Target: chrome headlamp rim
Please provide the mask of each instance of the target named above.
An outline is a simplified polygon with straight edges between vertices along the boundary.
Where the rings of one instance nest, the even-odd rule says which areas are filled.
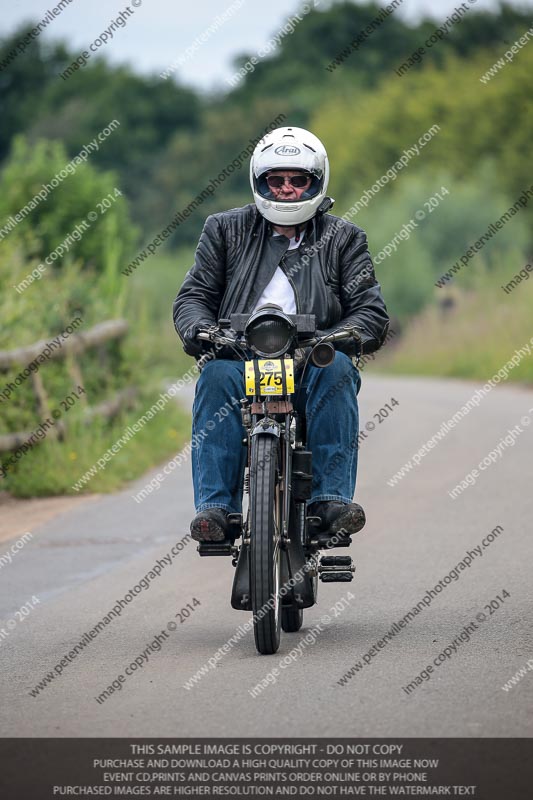
[[[274,304],[270,304],[262,306],[251,314],[246,324],[244,333],[246,342],[249,348],[257,355],[263,358],[276,358],[282,356],[288,351],[296,336],[297,330],[296,326],[287,314],[278,306]],[[268,318],[277,318],[285,323],[287,330],[287,336],[284,346],[273,352],[266,352],[250,342],[250,333],[254,325]]]

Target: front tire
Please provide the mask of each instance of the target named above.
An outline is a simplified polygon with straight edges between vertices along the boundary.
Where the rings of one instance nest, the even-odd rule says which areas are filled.
[[[282,616],[281,621],[283,632],[295,632],[299,631],[303,623],[303,609],[293,606],[282,606]]]
[[[252,437],[250,472],[250,572],[252,607],[254,618],[254,637],[257,650],[262,654],[274,654],[279,649],[282,612],[280,596],[280,574],[281,506],[278,481],[279,463],[279,440],[273,435],[259,434]]]

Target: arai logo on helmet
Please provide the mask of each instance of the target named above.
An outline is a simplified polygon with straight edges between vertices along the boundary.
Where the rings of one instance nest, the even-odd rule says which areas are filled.
[[[301,152],[299,148],[295,146],[291,145],[284,144],[276,148],[274,152],[278,155],[285,156],[290,156],[299,155]]]

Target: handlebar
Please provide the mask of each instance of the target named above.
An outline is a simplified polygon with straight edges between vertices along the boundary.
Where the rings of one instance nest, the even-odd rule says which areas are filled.
[[[300,347],[306,347],[313,346],[321,342],[332,342],[344,340],[352,338],[361,343],[362,339],[358,330],[354,328],[346,328],[321,337],[314,337],[303,340],[298,343]],[[207,331],[202,331],[197,334],[197,338],[201,340],[222,345],[228,345],[245,344],[245,342],[237,337],[221,333],[220,328],[215,326]]]
[[[304,340],[299,344],[303,347],[312,346],[320,342],[332,342],[344,340],[352,338],[361,343],[362,339],[358,330],[354,328],[345,328],[333,333],[320,337],[314,337],[310,339]]]

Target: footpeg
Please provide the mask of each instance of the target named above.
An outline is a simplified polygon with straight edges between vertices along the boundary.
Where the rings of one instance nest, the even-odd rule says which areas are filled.
[[[333,573],[324,573],[320,575],[321,582],[350,582],[353,580],[353,576],[352,572],[337,572]]]
[[[320,565],[325,567],[336,566],[342,566],[351,569],[352,565],[352,558],[349,556],[323,556],[320,560]]]
[[[335,535],[326,532],[320,533],[312,534],[310,544],[319,549],[330,549],[342,547],[349,547],[352,543],[351,537],[345,536],[336,540]]]
[[[322,582],[348,582],[352,581],[355,567],[350,556],[322,556],[318,568],[319,576]]]
[[[224,540],[220,542],[200,542],[198,545],[197,550],[200,556],[228,556],[235,555],[238,549],[234,546],[233,541],[228,540]]]

